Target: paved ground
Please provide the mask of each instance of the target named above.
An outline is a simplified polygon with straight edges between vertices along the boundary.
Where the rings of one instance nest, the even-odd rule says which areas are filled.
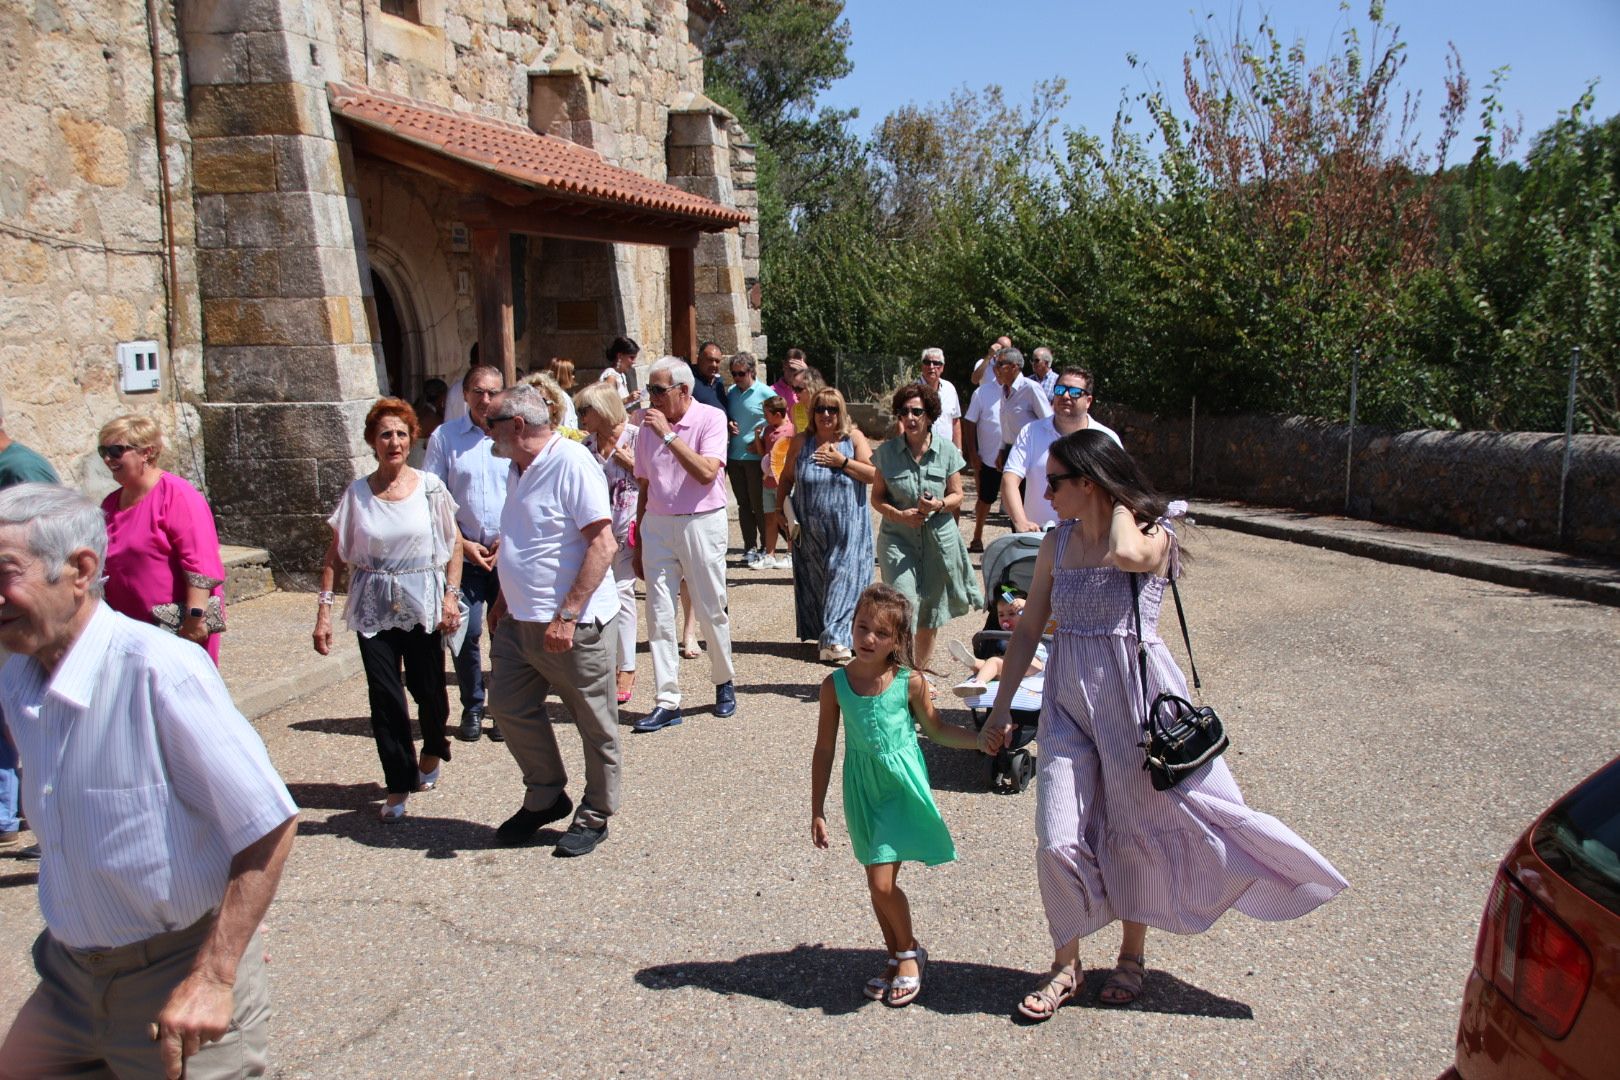
[[[1050,957],[1033,876],[1032,792],[1006,798],[983,791],[983,764],[968,753],[927,749],[937,795],[963,856],[955,865],[903,874],[933,964],[918,1005],[898,1013],[864,1002],[857,988],[879,963],[879,941],[847,840],[819,853],[808,844],[807,786],[818,666],[793,638],[787,574],[733,574],[742,708],[732,721],[698,716],[679,729],[627,739],[626,805],[604,847],[584,860],[553,860],[548,847],[491,849],[492,830],[519,802],[515,768],[500,744],[457,745],[441,791],[411,799],[412,819],[397,828],[375,823],[379,770],[367,728],[363,680],[353,675],[256,722],[304,811],[298,844],[270,921],[277,1075],[292,1077],[578,1075],[1053,1075],[1115,1077],[1434,1077],[1447,1063],[1480,910],[1499,857],[1536,811],[1615,753],[1620,722],[1620,611],[1606,607],[1206,527],[1193,533],[1186,594],[1210,698],[1227,718],[1235,741],[1230,763],[1250,802],[1284,819],[1338,865],[1353,887],[1306,920],[1266,925],[1232,914],[1198,938],[1150,935],[1148,990],[1136,1007],[1116,1012],[1095,1005],[1102,974],[1091,972],[1081,1002],[1040,1028],[1013,1023],[1009,1007]],[[300,675],[317,684],[324,662],[307,649],[310,597],[275,597],[237,615],[261,627],[225,646],[231,678]],[[33,983],[26,947],[39,925],[29,867],[0,863],[0,1016],[9,1016]],[[704,664],[687,662],[682,678],[694,705],[708,702]],[[1087,966],[1106,963],[1118,939],[1107,931],[1082,949]],[[646,673],[625,723],[650,706]],[[577,763],[577,740],[562,730],[564,750]]]

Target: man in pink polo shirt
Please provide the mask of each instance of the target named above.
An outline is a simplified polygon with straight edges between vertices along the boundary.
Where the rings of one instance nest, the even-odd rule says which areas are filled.
[[[682,722],[675,598],[681,581],[687,582],[691,604],[702,627],[716,690],[714,715],[727,718],[735,713],[736,705],[725,571],[729,534],[724,483],[728,440],[727,417],[723,411],[694,400],[692,368],[681,358],[665,356],[651,366],[647,386],[648,400],[635,446],[635,473],[640,489],[637,513],[636,571],[646,581],[649,645],[656,686],[655,709],[632,728],[637,732],[650,732]]]

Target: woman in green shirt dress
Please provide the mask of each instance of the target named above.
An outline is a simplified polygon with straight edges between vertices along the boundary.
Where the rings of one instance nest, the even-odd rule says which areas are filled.
[[[933,438],[931,426],[942,410],[937,393],[923,384],[910,384],[895,392],[892,404],[902,437],[887,439],[872,455],[876,472],[870,500],[882,519],[877,539],[878,558],[882,581],[907,594],[916,613],[915,657],[918,669],[927,669],[939,626],[982,605],[982,593],[954,515],[963,498],[961,471],[967,463],[953,443]]]

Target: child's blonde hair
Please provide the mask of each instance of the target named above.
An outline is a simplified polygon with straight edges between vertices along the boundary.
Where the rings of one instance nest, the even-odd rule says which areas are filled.
[[[889,585],[878,583],[868,586],[859,597],[855,608],[854,617],[859,618],[863,608],[870,608],[874,613],[888,615],[894,622],[895,644],[890,658],[897,666],[912,670],[918,670],[915,660],[911,602],[906,595]]]

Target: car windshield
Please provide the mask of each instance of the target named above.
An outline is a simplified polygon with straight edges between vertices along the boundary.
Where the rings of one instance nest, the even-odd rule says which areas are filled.
[[[1538,855],[1555,871],[1596,902],[1620,915],[1620,759],[1616,759],[1550,810],[1536,830],[1532,843]]]

